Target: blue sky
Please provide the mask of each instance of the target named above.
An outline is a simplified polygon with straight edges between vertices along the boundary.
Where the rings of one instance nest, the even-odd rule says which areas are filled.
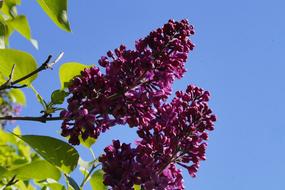
[[[84,1],[69,1],[69,18],[73,33],[66,33],[58,29],[48,18],[34,1],[24,1],[19,12],[27,15],[31,25],[33,37],[39,40],[40,49],[36,50],[26,41],[17,34],[12,37],[11,47],[28,51],[41,63],[50,54],[56,55],[63,50],[65,55],[61,62],[76,61],[86,64],[96,64],[98,59],[110,49],[114,49],[123,43],[129,47],[133,47],[134,41],[146,35],[152,30],[163,25],[170,18],[178,19],[187,18],[195,27],[196,33],[192,40],[196,45],[187,63],[188,72],[183,79],[175,83],[174,90],[183,89],[190,83],[195,84],[210,91],[212,95],[210,105],[218,116],[216,130],[211,133],[207,153],[207,161],[201,163],[201,167],[196,178],[191,178],[186,172],[184,173],[186,189],[205,190],[245,190],[254,189],[265,190],[269,189],[278,190],[284,189],[285,154],[284,150],[285,140],[284,99],[285,95],[284,74],[285,15],[284,10],[285,2],[281,0],[252,0],[228,1],[224,0],[208,1],[193,1],[189,0],[171,1],[167,0],[123,1],[100,1],[84,0]],[[135,138],[135,132],[125,127],[116,127],[101,137],[93,148],[98,155],[106,145],[110,144],[112,138],[119,138],[126,142],[132,142]],[[53,71],[43,71],[34,84],[44,97],[48,97],[53,90],[59,87],[57,71],[60,65],[56,65]],[[24,122],[19,122],[25,134],[35,134],[59,136],[56,132],[60,130],[60,123],[54,122],[45,125],[36,123]],[[25,90],[28,97],[28,104],[23,111],[23,115],[34,115],[39,114],[40,107],[34,99],[31,91]],[[86,160],[90,158],[88,151],[78,146],[79,151]],[[81,181],[81,176],[75,173],[74,177]]]

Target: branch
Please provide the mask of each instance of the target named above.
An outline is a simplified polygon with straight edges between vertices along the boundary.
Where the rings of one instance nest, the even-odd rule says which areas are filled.
[[[5,83],[9,83],[13,80],[14,70],[16,66],[15,63],[12,67],[9,77],[8,81]]]
[[[28,74],[14,81],[12,81],[15,65],[15,63],[13,66],[11,72],[9,76],[9,78],[4,84],[0,86],[0,91],[2,90],[14,88],[22,88],[27,86],[28,85],[14,86],[17,84],[25,80],[42,71],[50,68],[51,70],[52,68],[52,66],[59,61],[62,57],[64,53],[62,52],[53,62],[49,63],[52,57],[53,56],[49,55],[45,62],[39,67],[35,70]]]
[[[5,184],[2,188],[1,186],[1,190],[3,190],[7,189],[7,187],[11,186],[17,183],[19,180],[16,179],[16,175],[15,175],[10,179],[12,180],[9,180],[7,184]]]
[[[48,121],[52,121],[63,120],[63,118],[59,117],[45,117],[41,116],[37,117],[23,116],[22,117],[14,116],[16,117],[12,116],[2,116],[4,117],[0,117],[0,120],[16,120],[29,121],[33,121],[45,123]]]
[[[25,80],[26,79],[27,79],[40,72],[48,68],[49,68],[48,65],[49,62],[52,57],[53,56],[49,55],[45,62],[38,68],[25,76],[23,76],[23,77],[12,82],[11,81],[11,85],[14,85],[20,82]]]

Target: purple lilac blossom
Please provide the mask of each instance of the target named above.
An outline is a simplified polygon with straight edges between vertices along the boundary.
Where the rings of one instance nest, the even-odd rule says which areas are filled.
[[[68,108],[60,113],[64,120],[62,124],[62,136],[69,136],[69,142],[74,145],[79,144],[79,136],[81,135],[83,139],[87,139],[88,137],[97,138],[100,134],[116,124],[127,124],[131,127],[142,125],[147,125],[155,116],[156,109],[171,93],[171,86],[176,78],[180,79],[186,71],[184,66],[189,52],[195,47],[188,37],[194,33],[193,27],[185,20],[178,22],[170,20],[163,27],[151,32],[146,38],[136,41],[136,50],[129,50],[123,45],[113,51],[107,52],[107,56],[103,56],[98,62],[105,70],[105,74],[101,73],[98,67],[88,68],[81,72],[81,75],[74,78],[68,88],[71,96],[68,100]]]
[[[177,91],[176,96],[171,103],[161,105],[156,114],[156,118],[150,122],[148,126],[139,126],[137,133],[141,139],[137,143],[137,147],[132,149],[128,144],[128,149],[124,149],[119,146],[114,144],[105,149],[105,153],[99,158],[102,163],[102,168],[105,173],[105,178],[104,183],[114,189],[124,189],[126,182],[130,185],[139,184],[144,190],[161,189],[184,189],[181,171],[176,168],[175,164],[179,165],[187,169],[191,176],[195,177],[201,161],[206,159],[205,152],[207,146],[208,132],[214,129],[214,124],[216,117],[208,106],[209,96],[209,92],[197,87],[190,85],[185,92]],[[131,155],[122,160],[122,157],[113,155],[118,152],[122,155],[126,154]],[[118,170],[124,165],[129,170]],[[117,180],[110,183],[110,178]],[[109,177],[116,174],[116,177]]]
[[[145,190],[177,190],[184,189],[182,173],[176,165],[186,168],[191,176],[195,177],[201,161],[206,159],[205,153],[207,145],[208,132],[214,129],[215,116],[208,106],[209,92],[190,84],[184,92],[178,90],[174,99],[169,103],[165,103],[172,90],[172,85],[175,79],[180,79],[185,72],[185,63],[189,53],[194,46],[188,37],[194,34],[193,28],[186,19],[179,22],[170,20],[166,25],[150,33],[146,38],[137,41],[135,50],[129,50],[123,45],[113,51],[108,51],[106,56],[101,57],[99,64],[105,69],[104,74],[100,72],[99,68],[95,66],[82,71],[80,76],[75,77],[71,82],[68,89],[71,95],[68,101],[68,108],[60,113],[64,120],[62,124],[62,135],[69,137],[69,142],[75,145],[80,144],[79,135],[85,140],[89,137],[98,138],[100,134],[116,124],[127,124],[131,127],[137,127],[137,133],[139,137],[134,148],[129,144],[122,143],[118,140],[114,140],[112,145],[105,148],[103,154],[99,157],[104,173],[104,184],[114,190],[134,190],[134,185],[138,185]]]

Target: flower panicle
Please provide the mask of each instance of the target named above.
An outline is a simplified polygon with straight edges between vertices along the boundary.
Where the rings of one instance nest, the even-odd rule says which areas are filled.
[[[127,124],[131,127],[143,125],[147,125],[155,116],[156,109],[160,104],[166,100],[171,93],[171,87],[175,79],[181,78],[185,72],[185,63],[189,52],[193,49],[194,45],[189,39],[190,35],[194,34],[194,30],[187,20],[177,21],[170,20],[162,27],[152,32],[145,38],[138,40],[134,50],[129,50],[123,45],[113,51],[108,51],[106,56],[103,56],[98,62],[105,70],[104,74],[100,72],[99,68],[95,66],[82,71],[80,76],[75,77],[71,82],[69,89],[71,96],[68,100],[68,106],[66,110],[62,111],[61,115],[64,119],[62,126],[62,135],[70,137],[69,142],[74,145],[79,144],[79,135],[84,139],[89,137],[96,138],[112,126],[118,124]]]
[[[186,168],[191,176],[195,177],[201,162],[206,159],[205,153],[207,146],[208,132],[214,130],[214,124],[216,117],[208,105],[210,93],[193,85],[189,85],[185,91],[177,91],[171,103],[165,103],[171,93],[174,80],[182,78],[186,71],[185,65],[189,52],[193,50],[194,46],[190,39],[194,32],[193,26],[186,20],[177,21],[169,20],[164,26],[153,31],[146,37],[136,41],[134,50],[130,50],[123,45],[113,51],[108,51],[106,55],[101,57],[98,62],[104,72],[100,71],[99,67],[94,66],[86,69],[78,76],[72,80],[68,89],[71,95],[68,99],[68,107],[60,113],[64,119],[62,125],[62,135],[68,137],[71,144],[76,145],[80,144],[79,137],[84,140],[90,137],[97,139],[101,133],[118,124],[127,124],[131,127],[136,127],[139,138],[134,148],[129,144],[122,143],[118,140],[114,140],[112,145],[105,148],[103,154],[99,157],[104,173],[104,184],[114,190],[133,189],[133,185],[140,185],[144,190],[159,189],[171,190],[176,189],[184,189],[182,173],[177,165]]]

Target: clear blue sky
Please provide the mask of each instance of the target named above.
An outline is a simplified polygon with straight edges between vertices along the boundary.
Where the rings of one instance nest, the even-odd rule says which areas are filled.
[[[23,1],[23,5],[18,12],[28,15],[33,35],[40,43],[40,50],[36,50],[26,41],[18,35],[13,36],[11,46],[20,49],[30,52],[41,63],[50,54],[56,55],[62,51],[66,52],[62,62],[75,61],[87,64],[95,64],[100,56],[105,54],[107,50],[116,48],[122,43],[132,48],[135,40],[146,35],[149,31],[162,25],[170,18],[178,19],[187,18],[195,27],[196,33],[193,39],[196,47],[187,64],[188,72],[183,79],[175,83],[175,90],[185,88],[189,83],[193,83],[211,91],[212,97],[210,105],[218,116],[215,131],[211,133],[207,153],[207,161],[203,162],[196,178],[192,179],[188,174],[184,173],[186,189],[201,190],[250,190],[254,189],[263,190],[285,190],[285,154],[284,150],[285,140],[284,100],[285,94],[284,78],[285,66],[285,22],[284,1],[280,0],[267,1],[263,0],[248,0],[230,1],[226,0],[204,1],[193,1],[189,0],[171,1],[167,0],[121,1],[96,1],[92,0],[76,1],[70,0],[69,5],[69,17],[73,32],[68,34],[60,30],[51,22],[34,1]],[[111,143],[112,138],[122,139],[127,142],[132,142],[135,138],[135,132],[124,127],[116,127],[111,131],[101,137],[93,148],[99,154],[103,147]],[[59,88],[57,76],[58,64],[53,71],[44,71],[34,84],[46,98],[53,89]],[[44,125],[36,123],[19,122],[25,134],[35,134],[60,136],[55,132],[60,130],[60,123],[55,122]],[[33,95],[30,91],[26,91],[29,100],[28,105],[23,111],[24,115],[36,115],[40,108],[36,101],[30,100]],[[78,149],[85,159],[90,158],[88,152],[79,146]],[[82,179],[77,174],[73,174],[77,180]]]

